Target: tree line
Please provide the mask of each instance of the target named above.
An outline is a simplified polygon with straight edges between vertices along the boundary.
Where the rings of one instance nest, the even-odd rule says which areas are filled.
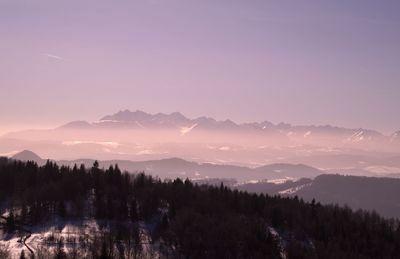
[[[398,221],[385,219],[373,212],[357,211],[333,205],[325,206],[315,202],[308,203],[296,197],[292,198],[254,194],[227,188],[223,184],[219,186],[197,185],[186,179],[162,180],[143,173],[131,174],[127,172],[122,172],[117,165],[102,169],[96,161],[90,169],[82,165],[70,167],[58,165],[50,160],[42,167],[31,161],[24,162],[0,158],[0,205],[10,211],[5,229],[12,232],[16,224],[37,225],[55,217],[73,219],[92,218],[102,222],[108,222],[108,228],[93,241],[80,243],[86,250],[90,258],[139,258],[143,252],[143,240],[140,235],[140,224],[145,225],[149,235],[148,244],[157,249],[157,256],[164,258],[281,258],[283,253],[289,258],[397,258],[400,253],[400,229]],[[82,258],[65,251],[55,248],[57,258]]]

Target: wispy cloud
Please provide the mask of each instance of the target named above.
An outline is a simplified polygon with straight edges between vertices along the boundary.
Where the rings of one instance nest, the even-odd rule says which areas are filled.
[[[59,56],[47,53],[42,53],[42,55],[47,57],[53,59],[61,61],[65,59]]]
[[[16,154],[20,152],[20,151],[15,150],[15,151],[6,152],[4,153],[0,153],[0,157],[3,157],[1,156],[6,157],[11,157]]]

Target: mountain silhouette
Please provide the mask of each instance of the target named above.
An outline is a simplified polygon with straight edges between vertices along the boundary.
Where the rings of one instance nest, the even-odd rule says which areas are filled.
[[[12,156],[11,158],[16,160],[27,161],[33,161],[39,164],[41,164],[43,160],[40,156],[33,152],[28,150],[24,150]]]
[[[120,160],[98,160],[100,167],[107,168],[112,165],[118,164],[121,169],[132,173],[143,172],[159,177],[163,179],[168,178],[172,179],[176,178],[203,179],[215,178],[224,179],[234,179],[239,182],[270,180],[283,179],[289,179],[312,178],[324,173],[324,172],[312,167],[300,164],[296,165],[292,164],[273,164],[255,168],[251,168],[242,166],[214,164],[208,163],[199,163],[177,158],[167,158],[167,159],[140,161]],[[34,161],[40,164],[44,164],[46,160],[43,159],[31,151],[26,150],[16,154],[11,158],[24,161]],[[79,159],[75,160],[53,160],[61,165],[71,166],[83,164],[87,167],[91,167],[95,161],[94,159]]]
[[[321,135],[328,134],[336,136],[340,136],[345,140],[349,142],[363,142],[375,140],[379,140],[385,137],[382,133],[374,130],[358,128],[352,129],[327,125],[322,126],[308,125],[302,125],[298,126],[285,123],[274,124],[268,121],[247,123],[238,124],[233,121],[228,119],[223,121],[219,121],[209,117],[202,117],[191,119],[178,112],[174,112],[170,114],[166,114],[162,113],[152,114],[139,110],[134,111],[124,110],[111,115],[107,115],[101,118],[98,122],[92,123],[81,121],[72,122],[62,126],[62,128],[85,128],[91,125],[96,127],[109,126],[127,126],[133,128],[147,128],[174,127],[179,129],[183,127],[189,127],[195,124],[197,125],[196,129],[214,129],[241,130],[245,131],[250,129],[262,132],[273,132],[278,133],[287,137],[301,137],[305,138],[309,137],[321,137]]]

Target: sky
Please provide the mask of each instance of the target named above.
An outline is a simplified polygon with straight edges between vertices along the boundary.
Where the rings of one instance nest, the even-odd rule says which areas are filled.
[[[400,14],[400,0],[338,0],[332,1],[310,0],[275,0],[140,0],[136,1],[72,0],[59,1],[49,0],[0,0],[0,133],[15,129],[52,127],[74,120],[94,121],[105,115],[126,109],[141,110],[152,113],[179,111],[188,117],[209,116],[218,119],[231,119],[238,122],[264,121],[322,125],[329,124],[343,127],[376,129],[388,134],[400,129]]]

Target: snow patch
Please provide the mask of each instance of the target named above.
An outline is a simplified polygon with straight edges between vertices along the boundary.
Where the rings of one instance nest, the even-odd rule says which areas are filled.
[[[224,151],[229,151],[231,148],[228,146],[223,146],[219,148],[219,150]]]
[[[301,185],[294,187],[290,188],[279,192],[279,194],[284,194],[286,195],[293,194],[304,188],[312,185],[312,183],[309,183]]]
[[[288,181],[292,181],[296,180],[296,178],[290,177],[284,177],[286,178],[276,179],[269,180],[266,182],[271,183],[278,184],[282,184]]]
[[[278,242],[279,249],[280,251],[280,255],[282,259],[286,259],[287,258],[287,254],[284,248],[284,242],[283,240],[276,229],[270,226],[266,228],[268,229],[267,230]]]
[[[139,126],[141,128],[145,128],[140,122],[136,121],[135,120],[135,124]]]
[[[363,135],[365,135],[364,131],[360,130],[361,131],[358,131],[351,135],[347,140],[347,141],[356,142],[360,142],[364,140],[365,140],[365,136]],[[369,141],[370,140],[373,138],[369,137]]]
[[[181,135],[184,135],[192,131],[198,124],[197,123],[189,127],[182,127],[180,130]]]

